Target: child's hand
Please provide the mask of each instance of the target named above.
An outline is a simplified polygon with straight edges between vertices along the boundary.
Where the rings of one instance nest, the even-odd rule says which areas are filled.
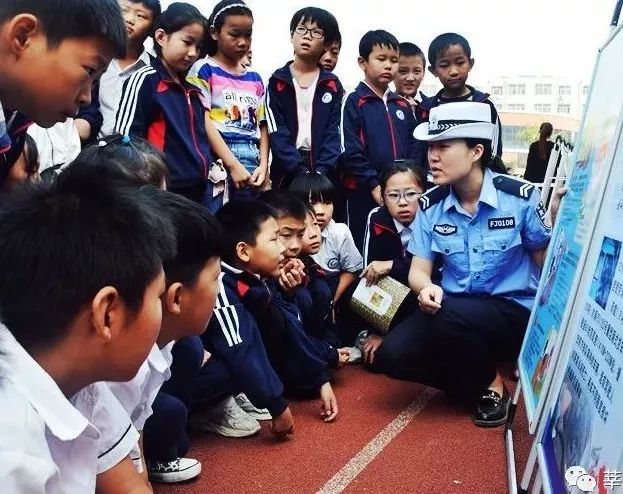
[[[251,175],[250,180],[250,185],[256,188],[260,188],[264,183],[267,173],[267,168],[260,165],[255,169]]]
[[[211,357],[211,353],[206,350],[204,350],[204,355],[202,365],[202,367],[206,364]]]
[[[375,334],[369,334],[364,344],[364,362],[368,364],[373,364],[376,352],[383,342],[383,337]]]
[[[337,400],[330,383],[328,382],[323,384],[320,390],[320,396],[322,403],[321,408],[322,410],[321,415],[323,418],[324,422],[330,422],[334,421],[338,414],[338,409]]]
[[[251,179],[251,175],[244,167],[240,162],[238,162],[229,168],[230,175],[235,187],[238,189],[243,188],[248,185],[249,180]]]
[[[347,348],[341,348],[337,350],[338,352],[338,368],[341,368],[345,366],[348,362],[350,355],[350,350]]]
[[[380,185],[379,185],[372,189],[371,193],[374,200],[379,206],[383,206],[383,202]]]
[[[304,264],[298,259],[289,259],[286,263],[280,270],[279,280],[278,281],[281,288],[287,292],[291,291],[299,286],[303,283],[305,277]]]
[[[281,415],[272,419],[271,428],[271,432],[279,439],[286,439],[288,435],[293,433],[294,429],[294,421],[293,416],[288,406]]]
[[[372,261],[364,270],[359,277],[366,279],[366,284],[368,287],[378,283],[379,279],[384,276],[388,274],[391,270],[393,266],[393,261]]]

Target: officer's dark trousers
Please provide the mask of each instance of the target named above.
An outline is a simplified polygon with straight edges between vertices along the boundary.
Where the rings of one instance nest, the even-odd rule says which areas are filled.
[[[500,297],[466,295],[462,296],[445,295],[441,309],[434,318],[434,330],[432,344],[435,348],[435,352],[443,364],[438,377],[441,381],[441,387],[452,397],[469,406],[473,405],[495,378],[498,362],[515,360],[518,356],[531,312],[519,303]]]
[[[416,381],[444,390],[449,397],[470,407],[495,378],[498,362],[516,360],[520,349],[530,313],[526,308],[515,302],[499,297],[457,296],[445,294],[440,311],[433,316],[424,314],[419,310],[389,332],[378,350],[372,370],[384,373],[393,378]]]

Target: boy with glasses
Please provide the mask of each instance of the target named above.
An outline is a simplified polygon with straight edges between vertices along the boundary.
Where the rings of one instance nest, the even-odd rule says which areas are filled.
[[[321,68],[319,62],[325,50],[334,42],[341,38],[337,21],[334,16],[325,10],[314,7],[307,7],[295,13],[289,26],[295,59],[276,71],[269,80],[266,98],[267,117],[272,155],[271,177],[274,188],[286,188],[294,176],[309,171],[316,171],[334,179],[336,166],[340,153],[339,123],[342,98],[344,91],[338,78],[333,74]]]

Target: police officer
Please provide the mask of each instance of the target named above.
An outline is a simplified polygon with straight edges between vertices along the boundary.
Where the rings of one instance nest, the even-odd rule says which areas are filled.
[[[495,129],[491,107],[483,103],[457,102],[441,105],[431,110],[429,122],[420,124],[413,133],[416,139],[427,142],[430,171],[435,187],[422,196],[408,249],[413,255],[408,282],[418,296],[419,309],[433,316],[434,345],[441,362],[439,378],[447,393],[476,407],[474,421],[478,426],[491,427],[506,423],[510,402],[510,398],[496,367],[497,361],[517,359],[537,289],[539,275],[550,236],[550,227],[537,190],[531,183],[492,171],[491,144]],[[434,258],[440,259],[443,267],[440,286],[430,281]]]

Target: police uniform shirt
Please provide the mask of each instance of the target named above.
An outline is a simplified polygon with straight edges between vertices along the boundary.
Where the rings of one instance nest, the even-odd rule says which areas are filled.
[[[363,268],[363,259],[355,243],[351,232],[346,224],[336,222],[332,219],[321,233],[322,239],[321,247],[318,253],[311,256],[312,258],[322,269],[331,274],[338,274],[344,272],[355,273]]]
[[[152,406],[157,394],[163,383],[169,379],[171,375],[170,366],[173,359],[171,351],[175,342],[172,342],[161,349],[155,344],[152,348],[146,360],[141,366],[135,377],[129,382],[108,382],[108,386],[129,415],[135,428],[139,431],[143,430],[146,421],[153,413]],[[135,442],[130,455],[139,473],[143,471],[140,448]]]
[[[44,492],[48,494],[66,494],[94,492],[99,463],[100,445],[106,443],[115,454],[119,445],[128,447],[130,440],[136,440],[137,434],[125,433],[129,440],[113,442],[108,435],[108,429],[97,430],[92,419],[113,413],[108,408],[114,409],[115,402],[109,402],[98,393],[97,386],[86,394],[78,393],[78,403],[91,413],[86,414],[68,401],[55,382],[25,350],[5,327],[0,325],[0,346],[3,366],[0,372],[0,456],[0,482],[2,492]],[[129,423],[126,415],[126,430]]]
[[[538,284],[539,270],[530,257],[530,251],[544,248],[549,242],[551,231],[544,223],[545,211],[539,200],[538,190],[530,183],[486,169],[477,210],[473,217],[462,208],[451,187],[436,187],[427,192],[420,200],[421,211],[416,215],[411,240],[407,249],[415,256],[432,261],[439,254],[443,261],[442,288],[448,293],[497,295],[514,300],[531,310]]]

